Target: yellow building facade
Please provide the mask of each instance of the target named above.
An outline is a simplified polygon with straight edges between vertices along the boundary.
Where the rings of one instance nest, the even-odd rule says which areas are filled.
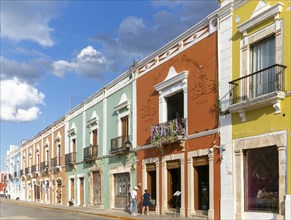
[[[232,50],[232,81],[229,82],[230,90],[229,96],[230,102],[228,109],[232,116],[232,141],[233,159],[232,163],[233,175],[233,188],[235,205],[234,212],[235,219],[291,219],[291,197],[291,108],[291,74],[290,70],[291,62],[290,14],[291,8],[290,1],[286,0],[280,1],[238,0],[232,2]]]

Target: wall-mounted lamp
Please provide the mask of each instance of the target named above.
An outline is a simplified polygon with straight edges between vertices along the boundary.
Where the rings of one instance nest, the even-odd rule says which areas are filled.
[[[220,160],[223,160],[223,152],[226,151],[225,146],[223,143],[222,145],[218,146],[214,145],[216,146],[213,146],[213,148],[219,149],[220,153]]]
[[[130,142],[129,140],[124,143],[124,144],[127,149],[131,150],[132,146],[131,140]]]

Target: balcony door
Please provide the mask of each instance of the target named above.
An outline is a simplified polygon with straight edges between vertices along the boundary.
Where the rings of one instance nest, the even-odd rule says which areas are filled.
[[[124,144],[127,140],[128,142],[128,134],[129,136],[128,132],[129,134],[128,129],[128,116],[124,116],[126,117],[121,118],[121,132],[122,140],[121,147],[124,147]]]
[[[184,97],[183,91],[181,91],[177,93],[166,98],[167,108],[167,121],[170,121],[179,118],[183,118],[184,116]]]
[[[252,48],[252,73],[259,71],[256,75],[254,78],[254,82],[252,82],[253,92],[253,97],[255,97],[270,93],[274,91],[275,91],[276,80],[275,69],[276,68],[271,68],[264,71],[260,71],[273,65],[276,63],[276,50],[275,37],[273,36],[253,45]]]

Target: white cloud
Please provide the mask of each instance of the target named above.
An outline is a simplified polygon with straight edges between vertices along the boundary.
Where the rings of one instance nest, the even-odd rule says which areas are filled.
[[[40,92],[34,87],[25,83],[20,82],[17,78],[7,80],[1,80],[1,97],[0,95],[1,103],[1,120],[6,121],[13,121],[22,122],[31,121],[37,119],[41,113],[38,105],[44,104],[44,100],[45,96],[44,94]]]
[[[130,17],[125,18],[121,23],[119,27],[119,32],[122,33],[127,33],[136,34],[145,28],[145,26],[143,22],[143,20],[133,16],[128,16]]]
[[[28,82],[32,84],[38,81],[41,77],[47,70],[49,66],[50,61],[44,58],[40,58],[36,60],[32,60],[20,62],[15,60],[11,60],[6,58],[0,55],[1,71],[0,73],[1,79],[10,79],[14,77],[18,78],[20,80]]]
[[[97,34],[90,39],[96,41],[102,45],[101,51],[106,59],[111,61],[108,65],[107,69],[118,72],[124,71],[132,64],[133,60],[141,60],[173,39],[183,32],[203,19],[209,14],[215,10],[218,6],[217,0],[211,0],[207,1],[203,0],[198,1],[167,0],[169,1],[151,1],[152,5],[156,12],[151,19],[146,20],[142,18],[131,16],[126,17],[120,24],[118,30],[112,34],[109,33]]]
[[[20,1],[14,0],[12,1],[1,1],[1,36],[9,39],[14,41],[29,40],[36,42],[43,46],[52,46],[54,42],[50,34],[54,31],[49,25],[49,21],[55,16],[55,9],[56,3],[53,1]]]
[[[79,74],[91,78],[102,79],[100,80],[104,79],[104,73],[106,69],[107,63],[108,63],[106,59],[99,51],[95,50],[92,46],[88,46],[80,51],[76,58],[71,61],[61,60],[60,60],[53,62],[52,67],[53,65],[53,71],[55,75],[60,77],[64,76],[66,72],[74,71]]]

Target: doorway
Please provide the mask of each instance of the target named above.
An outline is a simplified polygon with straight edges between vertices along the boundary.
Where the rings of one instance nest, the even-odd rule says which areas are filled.
[[[153,164],[147,164],[146,168],[147,172],[147,189],[149,193],[151,196],[151,201],[150,208],[149,206],[150,211],[155,211],[156,201],[156,166],[153,162]]]
[[[114,176],[115,182],[115,202],[114,204],[115,208],[128,208],[129,203],[130,185],[130,178],[129,173],[119,173],[121,174],[117,174]]]
[[[93,205],[96,206],[100,205],[101,203],[101,176],[100,172],[93,172]]]
[[[201,210],[205,211],[209,209],[209,173],[208,156],[204,157],[195,158],[193,162],[194,164],[194,186],[195,198],[194,196],[195,204],[195,210]]]
[[[174,208],[181,207],[180,203],[181,197],[180,199],[181,185],[181,176],[180,161],[178,160],[174,161],[171,161],[167,162],[167,166],[168,184],[167,190],[168,188],[168,207],[170,208]],[[178,195],[177,193],[178,191]]]
[[[72,179],[74,178],[70,179],[70,198],[71,202],[73,200],[75,200],[74,195],[74,179]]]
[[[80,206],[83,206],[84,204],[84,177],[80,177],[82,178],[79,178],[80,184]]]

